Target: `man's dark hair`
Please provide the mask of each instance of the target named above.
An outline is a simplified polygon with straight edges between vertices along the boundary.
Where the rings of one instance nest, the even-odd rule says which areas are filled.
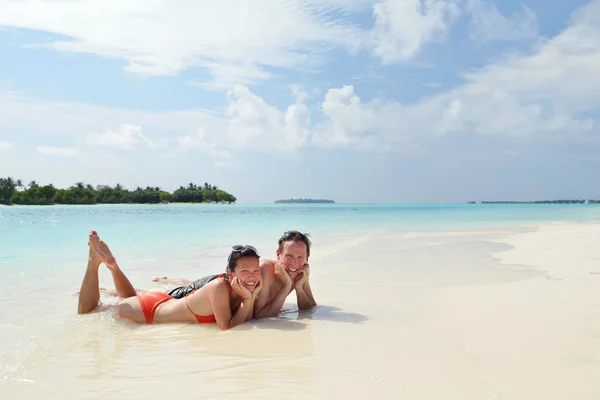
[[[283,249],[283,244],[288,241],[301,242],[305,243],[307,250],[307,257],[311,256],[310,255],[311,242],[309,238],[308,239],[309,233],[304,234],[296,230],[290,230],[285,232],[284,232],[282,236],[280,237],[278,242],[279,246],[278,249],[281,253]]]
[[[237,265],[238,260],[245,257],[254,257],[260,259],[259,254],[253,249],[245,246],[240,250],[234,250],[233,248],[228,258],[227,269],[233,273]]]

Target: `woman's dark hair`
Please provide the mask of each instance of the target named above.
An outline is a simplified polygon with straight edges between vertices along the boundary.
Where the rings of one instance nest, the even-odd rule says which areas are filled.
[[[227,266],[227,270],[234,272],[237,265],[238,260],[245,257],[254,257],[260,260],[260,257],[257,251],[253,246],[247,245],[236,245],[232,247],[232,250],[228,258]]]

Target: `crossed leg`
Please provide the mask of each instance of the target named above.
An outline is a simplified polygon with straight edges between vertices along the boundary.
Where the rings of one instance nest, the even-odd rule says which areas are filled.
[[[90,249],[87,268],[82,283],[79,294],[78,310],[78,314],[85,314],[91,312],[98,306],[100,298],[99,278],[98,273],[100,264],[104,263],[111,272],[118,297],[125,298],[136,296],[136,291],[133,287],[128,279],[120,269],[115,258],[106,244],[99,237],[96,231],[90,231],[88,244]]]

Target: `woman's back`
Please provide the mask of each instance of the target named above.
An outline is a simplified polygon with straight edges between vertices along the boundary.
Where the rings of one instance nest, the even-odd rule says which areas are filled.
[[[219,302],[224,301],[229,302],[229,294],[227,282],[223,279],[215,279],[198,290],[191,293],[183,298],[170,300],[162,304],[157,308],[154,319],[155,323],[168,322],[187,322],[185,321],[195,322],[199,320],[195,316],[207,317],[215,315],[214,314],[211,298],[215,299]]]

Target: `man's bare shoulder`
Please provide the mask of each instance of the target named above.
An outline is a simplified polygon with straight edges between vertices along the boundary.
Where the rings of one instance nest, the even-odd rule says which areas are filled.
[[[267,274],[270,275],[274,275],[276,260],[265,259],[261,259],[259,266],[263,275]]]

